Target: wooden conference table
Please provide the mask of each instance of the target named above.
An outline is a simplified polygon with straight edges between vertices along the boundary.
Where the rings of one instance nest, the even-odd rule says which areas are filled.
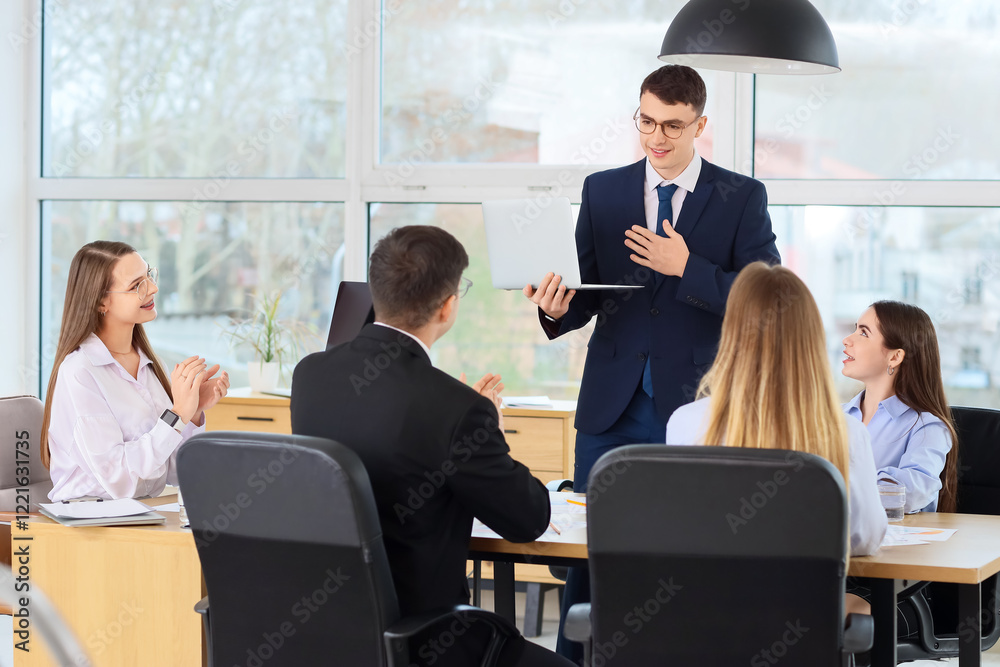
[[[12,542],[12,551],[26,544],[30,545],[30,585],[45,592],[74,633],[94,667],[192,667],[205,664],[201,619],[193,607],[205,595],[200,563],[190,529],[180,529],[177,512],[164,512],[165,525],[70,528],[43,517],[29,519],[27,531],[14,531],[14,537],[31,539]],[[51,666],[55,664],[36,625],[30,628],[30,652],[14,650],[15,667]],[[142,500],[152,506],[176,502],[176,495]]]
[[[957,611],[961,638],[959,664],[963,667],[981,666],[981,582],[1000,571],[1000,516],[934,513],[922,513],[905,516],[902,525],[952,529],[958,530],[949,540],[921,545],[884,547],[874,556],[854,558],[850,560],[849,575],[873,578],[872,612],[875,622],[875,641],[872,653],[872,667],[896,666],[896,582],[902,580],[959,583],[959,607]],[[470,559],[494,561],[495,611],[514,622],[514,594],[513,563],[526,563],[577,565],[586,563],[587,549],[585,542],[540,542],[517,544],[496,538],[472,538],[470,545]]]

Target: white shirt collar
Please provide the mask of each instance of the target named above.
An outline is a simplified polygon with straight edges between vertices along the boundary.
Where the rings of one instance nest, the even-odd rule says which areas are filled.
[[[383,322],[375,321],[374,324],[391,329],[404,334],[408,336],[418,343],[430,359],[430,349],[424,342],[409,332],[389,325]]]
[[[645,191],[650,192],[661,184],[675,184],[689,193],[695,189],[699,178],[702,165],[702,159],[696,149],[694,155],[686,168],[676,178],[671,181],[666,180],[653,168],[647,157],[645,167]]]
[[[117,363],[103,341],[94,333],[92,333],[81,343],[79,348],[84,354],[93,366],[99,366]],[[152,362],[142,350],[137,350],[140,357],[139,367],[141,368]]]

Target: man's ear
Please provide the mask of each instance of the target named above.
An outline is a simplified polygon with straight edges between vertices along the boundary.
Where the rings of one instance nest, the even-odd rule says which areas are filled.
[[[456,305],[458,299],[458,295],[452,294],[441,306],[437,314],[438,323],[444,323],[449,322],[452,316],[452,312]]]

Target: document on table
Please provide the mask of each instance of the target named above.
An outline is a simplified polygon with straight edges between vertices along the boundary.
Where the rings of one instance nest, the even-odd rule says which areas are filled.
[[[60,518],[79,519],[96,519],[132,516],[142,514],[153,511],[153,508],[132,498],[127,499],[40,504],[47,512]]]
[[[548,396],[513,396],[503,397],[503,405],[506,407],[554,407]]]
[[[585,497],[581,495],[558,492],[550,492],[551,514],[549,527],[537,541],[556,542],[586,542],[586,514]],[[476,518],[473,526],[472,537],[500,539],[499,535]]]
[[[926,528],[911,526],[903,526],[890,524],[880,546],[900,546],[926,544],[933,541],[944,541],[948,539],[955,533],[957,529]]]

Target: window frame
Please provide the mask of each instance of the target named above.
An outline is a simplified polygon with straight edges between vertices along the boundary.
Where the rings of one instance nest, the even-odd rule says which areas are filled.
[[[18,48],[2,49],[0,72],[13,75],[11,90],[22,90],[22,102],[0,110],[0,139],[15,148],[0,157],[0,178],[6,176],[14,195],[0,213],[14,222],[12,233],[0,227],[0,271],[23,289],[10,289],[14,321],[20,324],[0,333],[0,345],[14,353],[0,363],[0,394],[23,392],[42,394],[47,380],[38,375],[42,355],[41,298],[48,267],[42,251],[41,209],[45,200],[190,200],[192,192],[202,192],[213,179],[64,178],[42,177],[44,87],[42,27],[35,25],[43,15],[42,0],[20,0],[0,5],[0,34],[21,34],[25,26],[35,26],[34,35]],[[527,197],[552,189],[557,182],[575,205],[580,203],[583,180],[591,173],[616,165],[566,166],[510,164],[412,165],[413,171],[402,185],[391,187],[386,180],[400,165],[379,164],[379,125],[381,117],[381,31],[377,32],[358,57],[348,59],[347,140],[345,178],[287,179],[248,178],[232,180],[218,201],[342,202],[345,207],[345,280],[366,280],[370,203],[476,203],[485,199]],[[1000,207],[1000,181],[806,180],[764,179],[770,206],[799,205]],[[717,91],[719,109],[730,110],[711,119],[715,127],[714,163],[746,175],[753,174],[754,126],[754,74],[721,73]],[[348,0],[348,34],[368,34],[372,25],[381,26],[382,0]]]

